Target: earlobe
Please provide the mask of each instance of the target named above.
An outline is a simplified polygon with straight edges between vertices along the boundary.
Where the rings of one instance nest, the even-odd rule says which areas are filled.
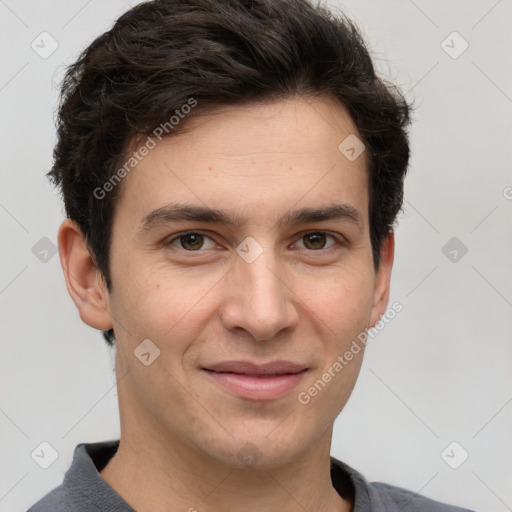
[[[78,224],[70,219],[65,219],[59,228],[58,239],[59,255],[68,291],[79,312],[80,317],[84,323],[94,328],[104,330],[109,329],[113,326],[109,311],[109,295],[104,281],[86,245],[85,238]]]
[[[376,276],[375,281],[374,300],[369,327],[373,327],[384,313],[389,302],[391,274],[394,257],[394,248],[395,244],[393,231],[391,231],[389,235],[383,240],[380,253],[381,257],[381,261]]]

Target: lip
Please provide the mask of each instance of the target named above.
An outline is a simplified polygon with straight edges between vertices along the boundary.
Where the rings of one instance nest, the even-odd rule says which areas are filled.
[[[224,389],[240,398],[250,400],[274,400],[285,395],[295,388],[309,369],[303,365],[287,361],[276,361],[263,364],[257,364],[246,361],[228,361],[210,365],[202,369],[208,376]]]

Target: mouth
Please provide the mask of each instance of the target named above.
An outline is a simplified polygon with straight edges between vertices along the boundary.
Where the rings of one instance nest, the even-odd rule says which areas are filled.
[[[295,388],[309,369],[303,365],[287,361],[277,361],[259,365],[251,362],[243,361],[230,361],[212,365],[202,368],[209,378],[224,390],[240,398],[248,400],[274,400],[287,394]]]

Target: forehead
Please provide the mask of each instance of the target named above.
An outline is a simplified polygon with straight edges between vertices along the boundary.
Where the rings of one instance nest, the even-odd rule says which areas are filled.
[[[187,123],[185,132],[158,140],[153,137],[152,148],[124,179],[116,213],[139,225],[153,211],[170,203],[183,203],[238,212],[250,223],[252,216],[262,222],[267,217],[275,222],[276,216],[287,215],[293,207],[318,207],[336,202],[344,203],[359,211],[363,220],[367,224],[368,193],[367,188],[367,156],[364,150],[358,158],[348,158],[344,141],[360,140],[356,126],[344,108],[338,103],[326,98],[295,98],[279,101],[221,108],[211,114],[182,120]],[[135,149],[144,145],[145,139]]]

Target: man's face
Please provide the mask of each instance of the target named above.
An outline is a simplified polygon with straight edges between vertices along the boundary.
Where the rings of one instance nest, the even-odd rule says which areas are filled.
[[[118,388],[123,432],[137,433],[170,446],[187,446],[201,455],[232,465],[251,459],[271,467],[304,453],[331,434],[332,424],[347,401],[358,377],[363,350],[333,376],[332,367],[362,331],[377,321],[388,301],[382,297],[389,276],[374,272],[369,233],[366,153],[352,161],[337,148],[342,140],[358,131],[345,111],[327,100],[292,99],[271,104],[234,107],[191,121],[188,133],[161,140],[124,180],[115,212],[110,264],[113,289],[108,306],[117,339]],[[214,220],[174,220],[162,211],[177,205],[219,210],[240,224],[225,225]],[[320,209],[341,205],[342,215],[293,220],[293,214],[302,209]],[[259,365],[285,361],[298,366],[277,369],[278,376],[255,376]],[[307,392],[326,372],[332,375],[328,382],[313,394]],[[239,361],[251,363],[256,367],[236,366]]]

